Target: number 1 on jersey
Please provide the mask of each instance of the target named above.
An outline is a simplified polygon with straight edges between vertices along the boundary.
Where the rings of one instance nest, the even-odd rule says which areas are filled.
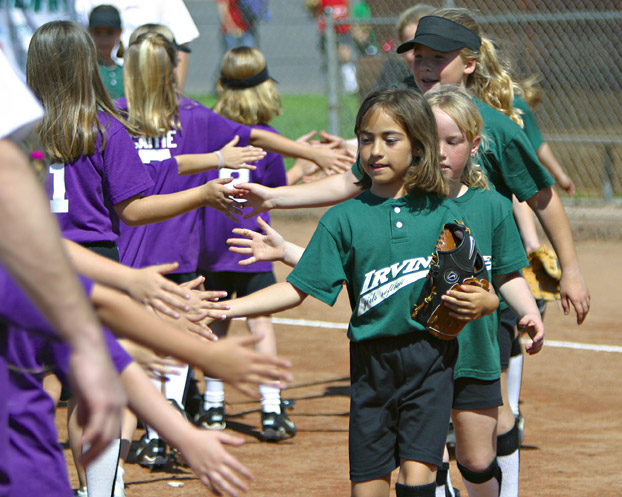
[[[66,193],[65,184],[65,164],[53,164],[49,166],[49,172],[52,176],[53,184],[53,191],[52,198],[50,201],[50,206],[52,213],[68,213],[68,199],[65,198]]]

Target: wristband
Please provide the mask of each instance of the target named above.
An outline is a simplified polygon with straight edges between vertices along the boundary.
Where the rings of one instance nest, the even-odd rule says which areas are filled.
[[[224,157],[221,151],[219,150],[214,153],[217,155],[218,159],[218,169],[221,169],[225,166]]]

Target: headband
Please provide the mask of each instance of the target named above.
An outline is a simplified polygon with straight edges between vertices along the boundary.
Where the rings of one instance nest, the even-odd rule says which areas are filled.
[[[413,39],[402,44],[397,49],[397,53],[402,53],[407,51],[413,49],[415,44],[420,44],[441,52],[449,52],[463,48],[467,48],[475,52],[479,51],[481,44],[481,39],[474,31],[456,22],[449,19],[437,16],[425,16],[420,19]]]
[[[240,89],[250,88],[258,85],[269,79],[277,83],[279,82],[270,76],[266,65],[260,72],[252,76],[246,78],[240,79],[228,79],[221,75],[220,77],[220,81],[223,85],[231,88]]]

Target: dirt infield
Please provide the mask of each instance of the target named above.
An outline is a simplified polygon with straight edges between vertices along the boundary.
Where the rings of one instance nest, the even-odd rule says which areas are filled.
[[[521,453],[521,494],[525,496],[614,497],[622,495],[619,456],[622,443],[622,394],[620,383],[622,368],[622,301],[617,290],[622,280],[622,242],[581,240],[577,243],[581,264],[592,294],[592,310],[583,326],[577,326],[573,316],[564,316],[558,305],[550,305],[545,317],[548,343],[539,355],[526,358],[521,410],[525,418],[525,438]],[[343,329],[317,327],[313,322],[308,325],[276,324],[280,355],[293,360],[295,380],[284,392],[284,397],[296,400],[290,416],[300,430],[295,438],[274,445],[258,441],[259,404],[248,401],[235,391],[227,389],[228,428],[242,434],[248,442],[242,447],[231,451],[256,474],[248,495],[256,497],[294,496],[349,496],[347,445],[349,399],[348,374],[348,342]],[[210,495],[189,470],[179,467],[171,472],[152,473],[133,463],[126,466],[127,497],[183,496]],[[344,291],[333,309],[310,298],[299,308],[279,314],[277,318],[346,323],[350,314],[347,298]],[[279,214],[274,216],[274,226],[293,241],[306,245],[318,218],[314,213],[308,216]],[[453,483],[467,495],[453,460],[451,471]],[[245,324],[235,321],[232,333],[246,333]],[[281,281],[289,271],[279,264],[276,277]],[[70,472],[74,488],[77,482],[70,463]],[[171,481],[184,483],[181,487],[168,486]],[[66,432],[59,426],[62,441]]]

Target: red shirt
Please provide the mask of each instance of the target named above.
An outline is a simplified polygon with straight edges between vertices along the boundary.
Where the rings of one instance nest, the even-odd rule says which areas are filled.
[[[348,18],[349,14],[349,0],[321,0],[319,8],[320,9],[318,19],[318,30],[322,33],[325,31],[326,25],[324,16],[322,14],[327,6],[328,7],[332,8],[331,17],[334,21],[342,20]],[[336,25],[335,32],[338,34],[347,34],[351,27],[347,24]]]

